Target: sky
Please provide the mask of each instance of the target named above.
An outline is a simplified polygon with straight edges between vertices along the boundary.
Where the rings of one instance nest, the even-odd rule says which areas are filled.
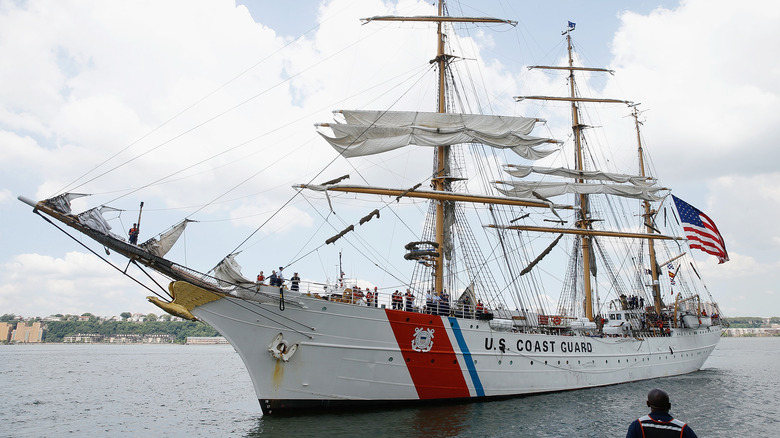
[[[430,28],[419,24],[360,23],[359,18],[388,14],[432,15],[431,2],[360,0],[303,0],[298,2],[211,0],[114,2],[100,1],[0,1],[0,130],[0,312],[32,317],[58,313],[116,315],[122,312],[161,313],[143,298],[151,293],[124,277],[79,244],[39,218],[17,196],[40,200],[67,190],[94,195],[74,202],[74,211],[105,204],[125,210],[109,217],[119,235],[137,220],[139,202],[144,201],[141,241],[186,217],[201,221],[190,226],[183,242],[170,255],[178,261],[206,271],[249,236],[243,271],[247,277],[302,258],[296,249],[320,222],[304,199],[292,197],[294,183],[321,181],[348,173],[358,176],[387,171],[379,160],[365,160],[357,169],[344,162],[335,166],[344,173],[317,174],[336,154],[315,134],[314,123],[331,121],[333,108],[414,107],[434,96],[396,95],[420,76],[432,54]],[[565,95],[559,78],[528,71],[524,66],[561,63],[564,49],[561,33],[569,20],[577,23],[573,39],[584,64],[615,69],[615,76],[593,77],[580,85],[596,96],[626,97],[643,105],[643,136],[659,177],[681,198],[706,212],[717,224],[726,241],[731,261],[720,265],[704,253],[695,255],[710,291],[726,316],[780,316],[780,229],[768,225],[780,214],[780,151],[776,139],[780,37],[780,4],[767,0],[610,1],[476,1],[450,2],[453,15],[494,16],[518,21],[518,26],[472,26],[463,53],[478,52],[485,58],[482,81],[491,91],[491,100],[480,104],[499,114],[542,113],[545,107],[517,105],[510,97],[539,89]],[[310,279],[331,273],[339,255],[331,249],[292,266]],[[386,177],[408,182],[411,173],[431,166],[400,153],[388,159],[402,162],[403,171]],[[121,271],[127,262],[108,256]],[[288,202],[288,208],[276,215],[277,207]],[[630,130],[618,133],[631,141]],[[622,140],[608,139],[616,147]]]

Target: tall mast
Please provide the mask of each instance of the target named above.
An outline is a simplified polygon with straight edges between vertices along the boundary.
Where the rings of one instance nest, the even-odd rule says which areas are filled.
[[[648,239],[648,245],[651,268],[652,283],[652,287],[654,299],[654,304],[656,313],[660,314],[662,305],[661,301],[660,286],[658,279],[658,269],[656,256],[653,239]],[[635,127],[637,138],[639,170],[641,176],[646,177],[643,155],[643,149],[640,132],[639,112],[636,105],[634,105],[632,113],[635,123]],[[652,217],[655,213],[651,208],[650,202],[645,200],[644,203],[644,216],[647,233],[650,234],[654,232],[652,225]]]
[[[375,17],[364,19],[365,22],[376,21],[411,21],[432,22],[437,24],[437,56],[432,62],[436,62],[438,69],[438,113],[447,113],[446,96],[446,70],[450,55],[445,52],[445,40],[446,36],[443,30],[443,24],[449,22],[476,23],[500,23],[516,25],[515,21],[486,17],[450,17],[445,15],[444,6],[444,0],[439,0],[437,16],[400,17],[390,16]],[[434,292],[442,292],[444,288],[444,249],[448,246],[446,240],[444,200],[437,200],[436,204],[435,221],[435,239],[439,249],[433,268],[434,272]],[[450,176],[449,150],[451,146],[437,146],[434,164],[435,168],[433,174],[432,183],[434,190],[443,192],[447,190],[447,181]]]
[[[573,28],[570,22],[570,26],[564,33],[567,39],[568,61],[568,67],[550,66],[530,66],[529,69],[569,70],[569,77],[570,93],[569,97],[529,96],[515,96],[516,101],[530,99],[534,100],[567,101],[571,102],[572,122],[572,129],[575,142],[575,169],[580,170],[585,170],[584,161],[584,154],[582,146],[582,132],[584,127],[579,120],[579,102],[607,103],[618,103],[629,104],[633,102],[615,99],[591,98],[576,97],[575,71],[586,71],[615,73],[611,70],[601,68],[581,67],[574,66],[571,32]],[[589,209],[589,199],[587,194],[580,194],[580,216],[575,226],[581,230],[580,234],[583,263],[583,286],[585,298],[585,316],[590,320],[594,320],[593,301],[590,270],[591,248],[590,249],[591,237],[597,234],[592,231]],[[579,178],[578,183],[585,183],[584,178]]]
[[[590,320],[594,319],[591,281],[590,270],[590,236],[584,234],[580,237],[583,262],[583,274],[585,302],[585,316]],[[577,101],[571,100],[572,122],[572,127],[575,144],[575,158],[577,170],[585,170],[581,138],[581,134],[583,126],[579,123],[579,112]],[[570,99],[576,99],[576,85],[575,80],[573,55],[570,32],[569,28],[566,32],[569,68]],[[588,196],[584,194],[579,194],[580,206],[580,217],[576,224],[577,228],[585,230],[590,228],[588,200]],[[584,183],[584,179],[580,178],[578,183]]]
[[[435,236],[438,248],[434,266],[434,291],[438,293],[444,290],[445,215],[444,201],[438,201],[436,205],[435,228]],[[445,72],[446,64],[444,34],[442,30],[442,22],[437,22],[437,55],[436,59],[438,67],[438,113],[446,113],[446,77]],[[445,179],[449,174],[449,146],[438,146],[436,156],[436,169],[434,173],[433,185],[434,191],[445,191]],[[443,7],[444,0],[440,0],[438,7],[438,16],[443,17]]]

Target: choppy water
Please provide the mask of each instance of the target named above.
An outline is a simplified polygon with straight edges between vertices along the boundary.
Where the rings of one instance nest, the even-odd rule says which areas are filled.
[[[672,414],[690,424],[700,437],[773,436],[780,427],[776,412],[780,391],[780,338],[724,338],[700,372],[683,376],[584,390],[520,398],[512,400],[439,407],[426,407],[291,418],[263,418],[249,378],[236,352],[229,346],[133,345],[22,345],[0,346],[0,437],[105,436],[247,436],[305,436],[438,437],[623,437],[630,421],[645,413],[644,396],[653,386],[667,390],[672,398]]]

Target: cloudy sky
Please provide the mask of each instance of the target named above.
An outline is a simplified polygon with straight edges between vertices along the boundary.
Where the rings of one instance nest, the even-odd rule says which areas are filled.
[[[149,294],[37,216],[15,198],[20,194],[38,200],[67,191],[94,194],[74,203],[75,211],[105,204],[125,210],[110,216],[114,231],[121,235],[137,219],[139,201],[145,201],[141,241],[185,217],[201,221],[188,229],[183,245],[172,252],[172,258],[206,271],[268,219],[248,243],[245,276],[299,259],[296,246],[305,242],[320,219],[299,196],[280,215],[270,216],[293,195],[292,183],[327,180],[342,173],[316,174],[335,154],[315,133],[313,123],[330,121],[332,109],[416,105],[435,96],[399,95],[423,75],[433,50],[428,27],[418,24],[361,24],[358,18],[391,14],[433,14],[430,2],[361,0],[249,1],[237,5],[234,0],[138,1],[0,1],[0,283],[0,312],[29,316],[90,312],[100,315],[161,311],[144,300]],[[501,115],[540,111],[539,107],[519,106],[510,97],[553,86],[551,77],[527,72],[526,65],[560,63],[564,48],[561,33],[569,19],[577,23],[573,41],[586,65],[614,68],[616,75],[581,83],[591,94],[625,98],[643,103],[645,139],[658,177],[680,197],[711,215],[725,237],[731,261],[722,265],[703,253],[696,256],[709,288],[727,316],[780,316],[780,232],[770,222],[780,214],[780,149],[776,138],[780,41],[780,4],[768,0],[610,1],[559,1],[552,2],[484,1],[451,2],[452,15],[493,16],[518,20],[518,26],[472,26],[463,55],[478,51],[485,65],[481,81],[491,88],[490,109]],[[335,264],[337,255],[333,250],[293,266],[315,278]],[[336,164],[354,176],[386,171],[382,162],[367,160],[358,168]],[[405,160],[397,179],[409,182],[406,173],[430,167],[398,154],[390,160]],[[122,270],[125,266],[119,258],[110,258]]]

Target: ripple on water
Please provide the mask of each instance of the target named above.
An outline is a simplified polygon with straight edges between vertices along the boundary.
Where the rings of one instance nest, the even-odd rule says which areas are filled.
[[[700,372],[674,377],[585,390],[533,396],[500,401],[449,406],[408,407],[389,410],[287,418],[263,418],[249,378],[237,354],[230,346],[130,345],[22,345],[0,346],[0,372],[2,376],[4,409],[0,410],[0,436],[30,437],[72,434],[76,436],[278,436],[315,437],[328,436],[523,437],[623,437],[629,423],[647,411],[644,401],[647,391],[655,386],[667,390],[672,397],[672,414],[689,423],[700,436],[737,436],[747,431],[756,436],[773,436],[779,425],[774,411],[780,387],[780,338],[724,338]]]

